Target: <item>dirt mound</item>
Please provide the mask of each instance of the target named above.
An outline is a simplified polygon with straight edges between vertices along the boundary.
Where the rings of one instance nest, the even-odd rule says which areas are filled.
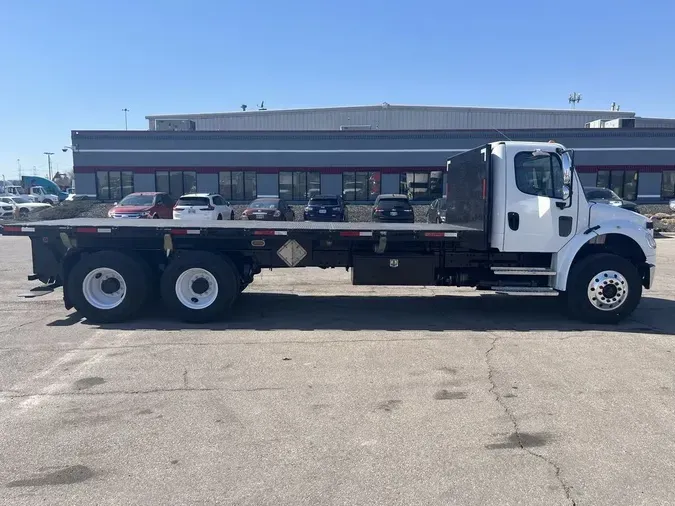
[[[58,205],[44,210],[33,213],[27,219],[33,221],[53,220],[79,218],[102,218],[107,217],[107,212],[112,206],[108,204],[97,201],[65,201]]]

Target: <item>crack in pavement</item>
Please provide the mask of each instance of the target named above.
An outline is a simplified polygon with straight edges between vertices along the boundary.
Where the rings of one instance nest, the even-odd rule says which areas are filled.
[[[497,343],[502,337],[491,333],[493,337],[490,348],[485,352],[485,360],[488,370],[488,379],[491,385],[489,391],[490,392],[509,418],[513,426],[514,433],[516,436],[518,445],[520,449],[537,458],[543,461],[554,469],[556,478],[562,487],[566,497],[572,506],[577,506],[576,502],[571,495],[571,486],[566,483],[561,474],[561,467],[549,458],[530,449],[524,443],[522,434],[517,419],[502,397],[498,390],[494,377],[494,369],[490,360],[490,356],[495,349]]]

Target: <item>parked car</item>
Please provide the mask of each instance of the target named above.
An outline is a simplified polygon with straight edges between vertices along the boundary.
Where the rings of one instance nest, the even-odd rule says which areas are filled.
[[[377,196],[372,211],[372,220],[376,222],[389,222],[414,223],[414,211],[410,204],[407,196],[402,194],[385,194]]]
[[[633,202],[621,199],[617,194],[610,189],[595,187],[583,188],[587,201],[591,202],[604,203],[639,213],[637,205]]]
[[[253,220],[280,221],[295,221],[295,213],[284,200],[276,197],[263,197],[255,200],[249,204],[242,214],[242,219]]]
[[[347,221],[346,206],[341,196],[337,195],[316,195],[311,197],[307,205],[304,210],[304,221]]]
[[[2,197],[3,196],[7,196],[12,197],[10,196],[22,197],[32,202],[39,202],[38,197],[34,195],[26,194],[24,189],[20,186],[10,185],[6,185],[0,193]]]
[[[446,218],[447,206],[447,201],[444,197],[433,201],[430,205],[426,212],[427,223],[445,223]]]
[[[143,219],[147,218],[152,219],[171,219],[173,201],[167,193],[155,192],[138,192],[127,195],[119,203],[115,203],[113,207],[108,211],[108,216],[112,218],[133,219]]]
[[[29,189],[30,194],[39,202],[47,203],[51,205],[57,205],[60,201],[59,196],[48,193],[42,186],[34,186]]]
[[[16,217],[23,218],[27,217],[30,213],[51,207],[51,204],[34,202],[28,198],[21,196],[2,196],[0,199],[0,205],[9,204],[13,206],[13,212]]]
[[[15,208],[14,204],[8,202],[0,201],[0,219],[10,219],[15,217]]]
[[[215,194],[202,193],[200,194],[188,194],[179,198],[173,209],[173,218],[182,220],[191,219],[220,220],[235,220],[234,211],[230,203],[225,200],[221,195]]]

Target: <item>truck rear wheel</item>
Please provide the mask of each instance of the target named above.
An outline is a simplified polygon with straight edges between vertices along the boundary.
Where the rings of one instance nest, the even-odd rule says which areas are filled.
[[[161,279],[161,292],[163,300],[171,312],[184,322],[201,323],[216,320],[224,317],[239,294],[239,280],[234,265],[227,259],[212,253],[200,251],[180,251],[176,255],[166,268]]]
[[[616,323],[632,313],[640,301],[642,290],[641,278],[637,269],[631,262],[624,258],[613,254],[598,254],[585,257],[572,268],[568,282],[567,299],[570,316],[594,323]]]
[[[92,254],[84,255],[73,267],[68,276],[68,295],[73,305],[87,320],[97,323],[109,323],[126,321],[131,318],[143,307],[148,295],[148,276],[142,262],[126,254],[114,251],[101,251]]]

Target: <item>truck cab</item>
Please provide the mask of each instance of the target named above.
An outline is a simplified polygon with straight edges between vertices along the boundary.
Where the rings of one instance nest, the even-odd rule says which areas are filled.
[[[588,202],[577,174],[574,170],[574,152],[557,143],[507,141],[491,143],[453,157],[448,162],[448,203],[445,222],[466,224],[484,230],[483,243],[474,247],[492,252],[491,269],[497,279],[492,288],[503,293],[551,294],[576,292],[569,300],[579,304],[578,310],[592,312],[589,304],[607,319],[625,304],[636,306],[642,287],[650,288],[653,282],[656,248],[651,221],[636,213],[607,204]],[[638,284],[632,290],[623,288],[634,284],[637,278]]]
[[[59,200],[58,196],[47,193],[43,187],[39,186],[32,186],[29,190],[29,194],[33,196],[39,202],[48,203],[52,205],[58,204]]]

